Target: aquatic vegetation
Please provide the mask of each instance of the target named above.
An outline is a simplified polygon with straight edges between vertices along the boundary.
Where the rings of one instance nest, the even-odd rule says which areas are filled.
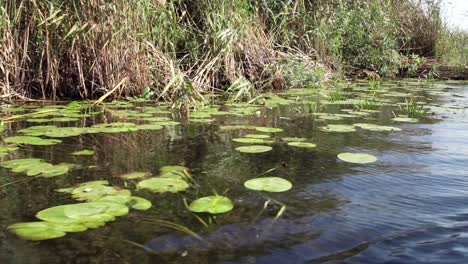
[[[288,142],[302,142],[307,141],[307,138],[293,137],[282,137],[281,140]]]
[[[44,139],[39,137],[29,136],[15,136],[11,137],[8,137],[2,140],[7,143],[19,144],[34,145],[40,146],[39,145],[45,146],[50,145],[54,145],[62,142],[61,140],[53,139]]]
[[[304,142],[289,142],[288,145],[289,146],[301,148],[314,148],[318,145],[312,143]]]
[[[197,199],[190,203],[189,208],[192,212],[200,213],[205,212],[213,214],[218,214],[227,212],[232,210],[234,206],[233,205],[231,200],[227,197],[217,195],[204,197]]]
[[[0,163],[1,167],[7,168],[12,170],[12,172],[19,173],[24,173],[29,176],[42,177],[53,177],[62,175],[67,173],[70,169],[74,167],[75,165],[67,163],[62,163],[55,165],[46,162],[41,159],[27,158],[25,159],[19,159],[7,161]]]
[[[270,135],[258,134],[248,134],[243,137],[248,138],[264,139],[269,139],[270,137]]]
[[[15,151],[19,149],[17,146],[11,145],[12,146],[4,145],[5,146],[0,145],[0,158],[7,156],[9,152]]]
[[[84,150],[72,152],[71,154],[73,155],[82,156],[90,156],[95,154],[95,151],[94,150],[84,149]]]
[[[284,192],[290,190],[292,187],[292,183],[285,179],[278,177],[259,177],[261,178],[257,178],[251,179],[249,180],[244,183],[244,186],[249,189],[258,191],[275,192]]]
[[[238,143],[255,144],[272,144],[275,142],[271,140],[267,140],[258,138],[250,138],[246,137],[244,138],[235,138],[231,140]]]
[[[413,98],[409,99],[405,99],[405,107],[404,111],[409,118],[414,118],[426,116],[429,109],[425,109],[423,105],[419,105],[417,101]]]
[[[86,231],[87,227],[79,223],[69,223],[67,224],[41,221],[43,222],[26,222],[18,223],[8,226],[7,230],[26,240],[36,241],[52,239],[62,237],[66,235],[66,232],[79,232]]]
[[[324,132],[333,132],[344,133],[355,132],[356,130],[354,126],[348,125],[334,125],[330,124],[324,127],[320,127],[320,130]]]
[[[374,99],[364,99],[366,100],[362,100],[355,104],[354,105],[355,108],[362,111],[363,110],[378,110],[381,106],[382,104]]]
[[[396,117],[390,120],[397,122],[410,123],[415,123],[419,122],[419,119],[407,117],[408,116],[399,116],[397,117]]]
[[[283,129],[279,128],[265,127],[255,127],[254,129],[257,131],[261,132],[272,133],[278,133],[283,132]]]
[[[388,126],[382,126],[374,124],[360,123],[356,123],[352,125],[366,130],[375,131],[391,132],[392,131],[401,131],[401,129],[396,127]]]
[[[143,198],[134,196],[120,195],[107,195],[95,200],[98,202],[107,202],[121,204],[136,210],[147,210],[152,207],[152,203],[151,202]]]
[[[267,152],[272,150],[272,147],[260,145],[251,145],[253,146],[249,146],[237,147],[236,150],[243,153],[262,153]]]
[[[136,186],[141,189],[146,189],[156,193],[167,193],[165,192],[175,193],[183,191],[189,188],[190,186],[186,181],[178,178],[166,177],[161,177],[157,178],[151,178],[140,181]]]
[[[91,202],[96,201],[101,198],[107,196],[131,196],[131,191],[117,187],[112,186],[108,186],[108,181],[93,181],[91,182],[82,183],[72,187],[66,188],[57,189],[56,192],[70,193],[73,198],[79,201],[86,201]]]
[[[369,154],[359,153],[341,153],[337,156],[340,160],[351,163],[363,164],[372,163],[378,160],[377,159],[375,156]]]

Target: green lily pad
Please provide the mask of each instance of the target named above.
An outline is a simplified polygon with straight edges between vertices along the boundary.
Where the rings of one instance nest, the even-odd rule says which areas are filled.
[[[288,180],[278,177],[260,177],[262,178],[257,178],[249,180],[244,183],[244,186],[249,189],[258,191],[277,192],[284,192],[289,190],[292,188],[292,184]]]
[[[276,133],[283,132],[283,129],[279,128],[265,127],[255,127],[255,131],[256,130],[260,132],[272,133]]]
[[[235,142],[249,144],[270,144],[274,143],[274,141],[261,139],[255,138],[233,138],[235,139],[231,139]]]
[[[241,152],[244,153],[262,153],[267,152],[272,150],[272,147],[260,145],[253,145],[251,146],[247,146],[237,147],[236,150]]]
[[[95,201],[105,196],[113,195],[126,196],[130,196],[131,192],[128,190],[113,186],[107,186],[103,184],[98,184],[92,183],[90,184],[82,184],[75,188],[70,192],[73,198],[79,201],[86,201],[90,202]]]
[[[97,202],[105,202],[116,203],[124,205],[137,210],[148,210],[152,205],[152,203],[144,198],[133,196],[112,195],[110,196],[106,196],[98,199]]]
[[[183,191],[189,188],[189,184],[185,181],[181,179],[176,178],[166,177],[162,178],[161,177],[157,178],[153,178],[147,179],[142,181],[137,184],[137,187],[143,189],[147,189],[154,192],[159,193],[163,193],[167,192],[176,193],[182,191]]]
[[[105,202],[91,202],[87,203],[70,204],[52,207],[41,211],[36,214],[36,217],[41,220],[54,223],[75,223],[98,222],[106,222],[115,220],[115,216],[120,216],[128,214],[128,207],[122,204]]]
[[[397,118],[393,118],[392,121],[399,122],[411,123],[415,123],[419,122],[419,120],[415,118],[403,117],[395,117]]]
[[[26,240],[37,241],[52,239],[62,237],[66,235],[66,232],[80,232],[88,229],[84,225],[72,223],[70,224],[61,224],[48,222],[42,221],[44,222],[28,222],[18,223],[8,226],[7,230],[15,234],[21,238]]]
[[[312,143],[304,142],[289,142],[288,145],[290,146],[302,148],[314,148],[318,145]]]
[[[163,173],[177,171],[182,172],[190,170],[186,167],[177,165],[175,166],[164,166],[160,168],[160,172]]]
[[[59,127],[51,125],[46,125],[48,126],[33,126],[23,129],[17,131],[27,136],[34,136],[36,137],[45,135],[48,131],[56,129]]]
[[[355,132],[356,130],[354,126],[348,125],[334,125],[330,124],[325,127],[321,127],[320,130],[324,132],[337,132],[342,133]]]
[[[12,136],[14,137],[9,137],[4,139],[4,142],[8,143],[19,144],[39,145],[54,145],[62,142],[61,140],[53,139],[44,139],[39,137],[29,136]]]
[[[233,205],[231,201],[228,197],[221,196],[215,195],[217,196],[211,196],[200,198],[196,200],[195,200],[189,205],[189,209],[190,211],[199,213],[203,212],[207,212],[213,214],[218,214],[227,212],[233,209]]]
[[[290,142],[303,142],[307,140],[307,138],[293,137],[285,137],[281,138],[283,141]]]
[[[152,175],[150,172],[130,172],[132,173],[127,173],[119,176],[119,178],[122,178],[128,180],[132,179],[136,179],[148,177]]]
[[[248,134],[244,136],[247,138],[263,139],[269,139],[270,137],[269,135],[259,134]]]
[[[163,129],[163,126],[156,124],[145,124],[141,125],[137,125],[136,128],[140,130],[159,130]]]
[[[76,151],[71,153],[72,155],[85,156],[90,156],[95,154],[95,152],[96,151],[92,150],[84,149],[86,150]]]
[[[378,160],[377,159],[375,156],[369,154],[359,153],[340,153],[339,155],[338,153],[338,158],[343,161],[351,163],[363,164],[372,163]]]
[[[18,150],[19,148],[15,146],[0,146],[0,158],[5,156],[10,152]]]
[[[372,131],[385,132],[397,131],[401,131],[401,129],[396,127],[388,126],[382,126],[373,124],[357,123],[355,124],[353,124],[353,126],[362,128],[363,129]]]
[[[20,166],[38,163],[45,162],[41,159],[33,158],[26,158],[24,159],[19,159],[11,160],[0,163],[0,166],[4,168],[12,169],[16,168]]]

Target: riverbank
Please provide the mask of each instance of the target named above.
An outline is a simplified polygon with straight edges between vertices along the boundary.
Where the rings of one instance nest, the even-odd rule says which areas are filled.
[[[246,0],[216,1],[153,0],[112,2],[81,0],[79,4],[62,0],[51,3],[35,0],[31,1],[3,1],[1,7],[0,97],[2,101],[33,98],[45,100],[84,99],[135,97],[173,102],[178,107],[192,105],[199,101],[207,101],[210,94],[225,94],[237,101],[250,101],[262,92],[291,88],[320,86],[326,80],[348,78],[355,70],[367,73],[364,77],[392,78],[398,75],[402,66],[409,60],[416,62],[410,66],[412,72],[418,68],[427,56],[441,57],[455,49],[444,50],[440,44],[445,36],[438,3],[415,4],[408,0],[371,0],[356,2],[337,0],[266,1],[253,3]]]

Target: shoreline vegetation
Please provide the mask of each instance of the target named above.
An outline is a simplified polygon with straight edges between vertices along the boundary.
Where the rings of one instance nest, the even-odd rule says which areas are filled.
[[[316,87],[332,81],[360,78],[373,79],[417,76],[425,78],[444,78],[438,70],[438,65],[462,73],[449,78],[466,78],[468,57],[468,33],[448,31],[443,24],[440,1],[388,0],[347,1],[343,0],[279,0],[275,1],[223,0],[117,0],[113,1],[95,0],[0,0],[0,101],[7,101],[35,99],[45,100],[84,99],[117,99],[131,96],[172,102],[175,107],[188,107],[200,101],[209,101],[212,94],[222,94],[235,101],[251,101],[258,93],[298,87]]]

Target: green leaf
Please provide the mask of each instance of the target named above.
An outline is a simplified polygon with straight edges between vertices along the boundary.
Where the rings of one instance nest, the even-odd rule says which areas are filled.
[[[254,145],[252,146],[245,146],[236,148],[236,150],[241,152],[244,153],[262,153],[267,152],[272,150],[272,147],[259,145]]]
[[[189,210],[199,213],[202,212],[207,212],[213,214],[225,213],[233,209],[233,205],[230,199],[226,197],[217,195],[215,196],[211,196],[200,198],[192,202],[189,206]]]
[[[258,191],[277,192],[284,192],[289,190],[292,188],[292,184],[288,180],[278,177],[260,177],[262,178],[257,178],[249,180],[244,183],[244,186],[249,189]]]
[[[142,181],[137,184],[137,187],[143,189],[147,189],[154,192],[159,193],[163,193],[167,192],[176,193],[182,191],[183,191],[189,188],[189,184],[185,181],[181,179],[175,178],[151,178]]]
[[[338,158],[343,161],[351,163],[363,164],[372,163],[378,160],[377,159],[375,156],[369,154],[357,153],[340,153],[339,155],[338,153]]]
[[[87,156],[93,155],[96,153],[94,152],[96,151],[92,150],[84,149],[86,150],[76,151],[71,153],[72,155]]]

